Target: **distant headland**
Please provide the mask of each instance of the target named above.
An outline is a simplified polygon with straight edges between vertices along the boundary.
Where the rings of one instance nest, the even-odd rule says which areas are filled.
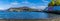
[[[18,12],[24,11],[28,11],[32,12],[30,11],[39,12],[42,10],[30,8],[26,6],[21,7],[15,8],[16,7],[7,9],[7,11],[14,12]]]

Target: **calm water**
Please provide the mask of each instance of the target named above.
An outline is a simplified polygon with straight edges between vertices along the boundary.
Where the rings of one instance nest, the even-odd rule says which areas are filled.
[[[48,14],[44,12],[0,12],[0,19],[41,19],[44,18],[42,19],[48,18]]]

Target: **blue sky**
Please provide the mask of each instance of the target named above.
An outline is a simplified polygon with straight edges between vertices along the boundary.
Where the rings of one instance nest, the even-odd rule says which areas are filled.
[[[43,9],[41,8],[45,9],[48,5],[48,3],[52,0],[0,0],[0,10],[4,10],[9,8],[12,7],[18,7],[27,6],[31,8],[39,9]]]

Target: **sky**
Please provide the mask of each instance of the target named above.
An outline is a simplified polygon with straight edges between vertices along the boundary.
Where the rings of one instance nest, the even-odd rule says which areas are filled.
[[[4,10],[12,7],[18,7],[27,6],[31,8],[38,9],[43,9],[44,10],[48,5],[48,3],[52,0],[0,0],[0,10]]]

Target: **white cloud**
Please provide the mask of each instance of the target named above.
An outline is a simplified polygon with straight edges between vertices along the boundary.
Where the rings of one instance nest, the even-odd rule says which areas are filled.
[[[33,6],[30,8],[38,9],[42,9],[43,10],[47,7],[45,6],[37,6],[37,8],[35,3],[31,3],[31,2],[26,1],[24,2],[19,3],[17,2],[13,2],[8,5],[5,5],[5,7],[9,7],[18,6],[20,3],[20,6],[23,6],[24,3],[25,4],[28,6]],[[7,8],[5,8],[0,8],[0,10],[3,10]],[[47,2],[49,1],[42,0],[42,1]],[[22,4],[22,3],[23,3],[23,4]]]
[[[12,5],[18,5],[20,3],[14,2],[12,3],[10,4]]]
[[[48,7],[46,6],[33,6],[29,8],[38,9],[41,11],[42,10],[44,10]]]
[[[10,7],[15,7],[19,5],[21,3],[16,2],[12,2],[11,4],[10,2]]]
[[[4,10],[4,8],[0,8],[0,10]]]
[[[47,2],[49,1],[43,0],[41,1],[46,2]]]
[[[6,10],[10,8],[6,8],[2,7],[2,9],[0,6],[0,10]]]
[[[35,6],[31,6],[33,7],[29,7],[35,9],[37,8]]]
[[[33,3],[30,3],[31,6],[35,6],[37,4]]]
[[[31,2],[24,1],[26,2],[20,2],[24,4],[29,4]]]
[[[0,5],[0,10],[5,10],[11,7],[10,6],[9,4],[4,4],[6,5]]]
[[[26,6],[30,6],[34,7],[36,4],[35,3],[31,3],[31,2],[26,1],[24,2],[20,2]]]
[[[39,6],[36,8],[43,10],[48,6]]]

